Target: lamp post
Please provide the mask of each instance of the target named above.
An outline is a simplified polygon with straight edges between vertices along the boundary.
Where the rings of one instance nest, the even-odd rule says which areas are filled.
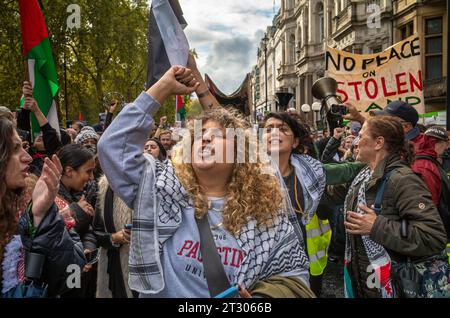
[[[268,79],[267,72],[267,45],[269,38],[268,40],[267,34],[265,34],[263,39],[262,40],[264,47],[264,57],[265,75],[265,109],[267,112],[268,102],[268,82],[267,77]]]
[[[301,107],[301,111],[305,114],[306,122],[310,121],[308,119],[308,115],[311,111],[311,108],[309,104],[303,104]]]
[[[293,96],[293,94],[285,91],[278,91],[276,94],[278,101],[279,107],[281,111],[286,111],[288,105]],[[277,111],[279,111],[278,108]]]
[[[319,113],[321,110],[322,104],[319,102],[314,102],[311,107],[314,112],[314,126],[317,131],[318,129],[318,124],[317,124],[320,119],[321,121],[321,118],[319,118]]]

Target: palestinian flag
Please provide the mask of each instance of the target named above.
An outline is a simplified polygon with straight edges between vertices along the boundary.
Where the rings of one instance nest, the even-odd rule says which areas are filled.
[[[177,121],[184,121],[186,117],[186,110],[182,96],[178,95],[177,94],[176,99]]]
[[[151,4],[148,37],[148,67],[146,87],[147,89],[157,82],[172,65],[179,65],[186,66],[188,61],[189,45],[183,30],[187,24],[185,20],[180,6],[178,0],[153,0]]]
[[[54,99],[57,94],[59,89],[59,85],[48,34],[43,15],[37,0],[19,0],[19,5],[23,45],[23,54],[28,63],[29,75],[33,88],[33,95],[39,107],[48,120],[51,126],[59,133],[59,123],[57,115],[56,103]],[[33,140],[40,130],[39,124],[32,113],[31,123]]]

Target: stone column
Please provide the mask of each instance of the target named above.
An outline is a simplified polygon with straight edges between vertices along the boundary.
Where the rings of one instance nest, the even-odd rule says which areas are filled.
[[[306,92],[307,102],[309,105],[312,105],[313,99],[311,91],[312,86],[313,82],[313,75],[310,73],[308,73],[307,78],[307,83],[306,88],[307,88]]]
[[[316,31],[315,21],[313,13],[314,8],[313,7],[317,1],[313,0],[308,2],[308,17],[306,22],[307,23],[303,24],[308,26],[308,44],[310,44],[314,43]]]

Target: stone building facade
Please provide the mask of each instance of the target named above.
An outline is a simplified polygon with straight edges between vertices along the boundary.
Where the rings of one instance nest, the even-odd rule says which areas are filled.
[[[264,37],[260,43],[257,55],[257,62],[252,71],[252,103],[258,115],[277,110],[276,92],[284,91],[295,94],[288,106],[300,111],[303,104],[311,105],[315,101],[311,94],[312,83],[325,74],[325,52],[327,44],[338,49],[360,54],[376,53],[413,34],[421,34],[422,47],[424,48],[423,61],[426,111],[433,111],[445,109],[446,75],[447,20],[445,0],[370,0],[366,1],[356,0],[282,0],[280,10],[273,20],[272,25],[267,27]]]

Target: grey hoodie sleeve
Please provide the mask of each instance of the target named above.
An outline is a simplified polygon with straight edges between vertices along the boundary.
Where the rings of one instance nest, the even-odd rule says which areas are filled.
[[[159,110],[160,104],[151,96],[143,92],[134,102],[124,107],[118,116],[107,129],[102,136],[98,144],[98,155],[101,166],[108,180],[113,191],[132,209],[139,184],[140,178],[145,166],[145,159],[143,155],[143,149],[154,123],[153,115]]]

